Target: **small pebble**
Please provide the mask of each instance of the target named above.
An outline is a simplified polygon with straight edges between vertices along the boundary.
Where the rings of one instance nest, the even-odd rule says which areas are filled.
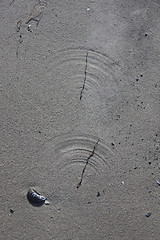
[[[160,186],[160,181],[157,181],[158,186]]]
[[[97,195],[98,198],[100,196],[100,192],[98,192]]]
[[[150,217],[151,215],[151,213],[149,212],[148,213],[147,212],[145,216],[147,217]]]
[[[10,208],[10,213],[14,213],[15,210],[11,209]]]
[[[106,209],[111,210],[113,209],[109,207]]]
[[[31,29],[31,25],[28,25],[28,31],[31,32],[32,32]]]
[[[90,11],[90,8],[87,8],[87,11]]]

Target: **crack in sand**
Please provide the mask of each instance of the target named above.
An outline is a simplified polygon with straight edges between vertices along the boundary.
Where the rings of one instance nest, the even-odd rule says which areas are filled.
[[[99,140],[95,143],[95,144],[93,149],[91,153],[88,158],[87,157],[86,163],[82,171],[80,182],[77,184],[77,189],[81,186],[83,179],[85,171],[89,162],[90,158],[94,156],[96,147],[97,147]]]
[[[86,61],[84,75],[84,81],[80,95],[80,101],[82,99],[83,89],[84,91],[86,81],[87,73],[87,67],[88,57],[88,53],[87,51],[86,57]]]
[[[10,7],[14,2],[16,0],[12,0],[10,4],[9,3]]]

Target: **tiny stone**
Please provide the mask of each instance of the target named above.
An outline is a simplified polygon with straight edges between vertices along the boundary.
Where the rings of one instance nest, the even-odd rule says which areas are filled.
[[[91,201],[88,201],[88,204],[91,204]]]
[[[90,11],[90,8],[87,8],[87,11]]]
[[[28,25],[28,31],[32,32],[31,29],[31,25]]]
[[[157,181],[158,186],[160,186],[160,181]]]
[[[100,196],[100,192],[98,192],[97,195],[98,198]]]
[[[109,207],[106,209],[111,210],[113,209]]]
[[[144,216],[149,217],[151,216],[151,213],[149,212]]]
[[[10,213],[12,213],[16,210],[10,209]]]

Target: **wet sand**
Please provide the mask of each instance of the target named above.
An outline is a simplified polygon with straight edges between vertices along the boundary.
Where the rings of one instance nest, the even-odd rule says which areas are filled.
[[[160,4],[159,0],[135,1],[131,0],[61,1],[37,1],[1,0],[0,5],[1,19],[0,23],[1,95],[0,103],[1,107],[1,160],[0,164],[1,188],[1,201],[0,239],[52,239],[56,240],[101,239],[159,240],[160,209],[159,188],[157,181],[160,181],[159,146],[159,77],[160,37]],[[38,207],[31,205],[28,201],[26,195],[30,187],[45,196],[49,204]]]

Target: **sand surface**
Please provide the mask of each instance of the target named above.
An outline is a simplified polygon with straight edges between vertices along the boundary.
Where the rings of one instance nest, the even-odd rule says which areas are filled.
[[[45,239],[64,240],[158,240],[160,235],[160,187],[157,183],[160,179],[160,163],[158,159],[160,134],[159,128],[160,110],[159,106],[160,38],[160,0],[154,0],[56,0],[37,1],[33,0],[0,0],[0,80],[1,84],[0,99],[1,119],[0,117],[1,133],[0,187],[1,191],[0,204],[0,239],[13,240]],[[46,197],[50,204],[39,207],[32,206],[25,197],[30,186]]]

